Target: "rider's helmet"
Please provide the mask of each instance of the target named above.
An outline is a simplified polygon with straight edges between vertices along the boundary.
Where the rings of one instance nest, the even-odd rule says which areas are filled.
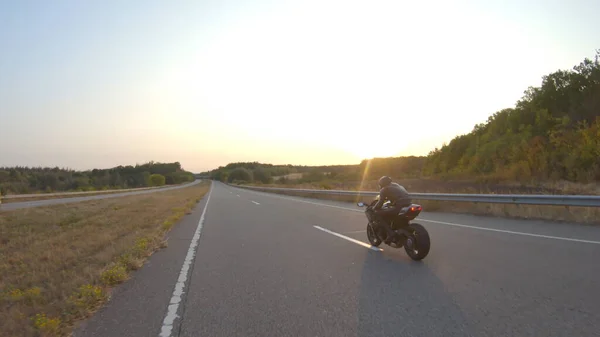
[[[379,179],[378,184],[380,188],[382,188],[388,186],[392,183],[392,179],[388,176],[383,176]]]

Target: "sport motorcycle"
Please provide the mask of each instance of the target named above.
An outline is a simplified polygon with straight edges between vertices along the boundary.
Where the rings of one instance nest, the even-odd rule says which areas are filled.
[[[398,214],[393,217],[390,225],[392,229],[396,234],[389,246],[393,248],[404,248],[408,256],[412,259],[417,261],[421,260],[427,256],[430,250],[430,238],[428,232],[421,224],[415,223],[411,223],[421,212],[423,208],[418,204],[412,204],[399,210]],[[365,213],[368,220],[367,229],[367,237],[371,245],[377,247],[387,239],[387,231],[381,226],[374,221],[374,213],[373,206],[380,200],[378,195],[369,205],[361,202],[356,203],[360,207],[366,207]],[[390,207],[390,202],[386,200],[382,208]]]

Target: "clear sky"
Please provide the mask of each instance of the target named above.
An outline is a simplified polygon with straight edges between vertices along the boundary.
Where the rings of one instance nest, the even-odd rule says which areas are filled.
[[[150,161],[180,161],[185,169],[198,172],[236,161],[254,161],[299,164],[345,164],[376,156],[423,155],[459,134],[466,133],[496,111],[513,105],[529,85],[539,85],[543,75],[556,70],[570,68],[600,48],[600,2],[596,0],[529,0],[411,1],[391,0],[205,1],[56,1],[0,0],[0,165],[58,166],[76,169],[104,168]]]

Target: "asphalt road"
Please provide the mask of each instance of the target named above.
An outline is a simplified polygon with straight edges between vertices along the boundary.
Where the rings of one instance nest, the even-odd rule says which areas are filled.
[[[191,183],[162,188],[118,193],[113,193],[81,197],[61,198],[57,198],[42,200],[19,202],[4,203],[0,204],[0,211],[5,211],[19,209],[36,207],[60,204],[64,204],[78,202],[93,200],[112,198],[134,195],[136,195],[159,192],[178,189],[198,184],[202,180],[196,180]]]
[[[403,249],[394,249],[384,245],[377,251],[313,227],[318,226],[364,243],[366,219],[361,209],[346,203],[315,200],[250,191],[215,183],[211,192],[170,234],[168,248],[156,253],[128,282],[117,288],[110,302],[95,315],[77,329],[75,336],[160,336],[162,331],[171,336],[489,336],[598,336],[600,332],[600,262],[600,228],[573,224],[510,220],[498,218],[424,212],[418,219],[431,232],[432,248],[429,256],[419,263],[410,260]]]

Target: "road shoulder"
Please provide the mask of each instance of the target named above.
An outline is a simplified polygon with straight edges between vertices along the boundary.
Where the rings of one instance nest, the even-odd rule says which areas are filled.
[[[130,279],[113,289],[110,301],[87,320],[79,322],[72,335],[76,337],[83,336],[105,337],[114,336],[146,336],[159,334],[166,311],[183,262],[202,213],[208,199],[208,192],[203,199],[197,204],[192,214],[186,216],[167,234],[168,242],[168,247],[153,254],[140,269],[132,273]]]

